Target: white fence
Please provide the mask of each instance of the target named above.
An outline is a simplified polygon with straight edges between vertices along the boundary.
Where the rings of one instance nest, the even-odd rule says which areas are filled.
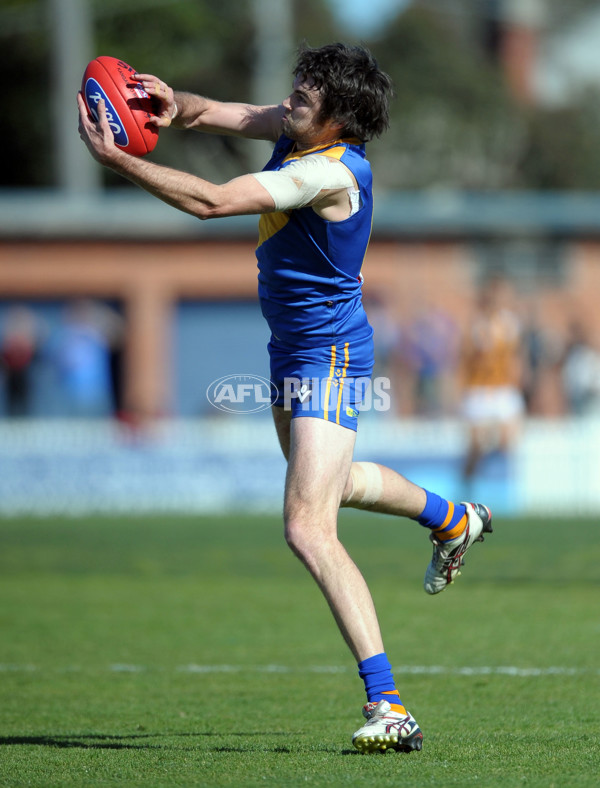
[[[285,466],[269,417],[241,415],[221,419],[160,422],[142,431],[133,431],[115,422],[33,421],[0,423],[0,515],[183,512],[211,513],[228,511],[277,512],[281,511]],[[472,489],[467,489],[459,473],[466,443],[462,425],[455,421],[396,421],[366,416],[360,425],[355,457],[388,464],[417,483],[454,500],[475,499],[485,501],[499,514],[565,515],[575,513],[600,515],[600,420],[529,421],[514,452],[508,457],[492,456],[485,462]]]

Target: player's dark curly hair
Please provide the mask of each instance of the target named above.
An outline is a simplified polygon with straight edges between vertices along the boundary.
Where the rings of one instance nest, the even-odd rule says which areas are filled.
[[[341,43],[336,43],[313,49],[305,45],[300,48],[293,74],[311,80],[320,92],[322,103],[321,120],[335,120],[344,124],[343,136],[357,138],[362,141],[367,141],[382,134],[389,125],[389,104],[393,90],[390,77],[378,67],[376,60],[368,50],[359,46],[352,46]]]

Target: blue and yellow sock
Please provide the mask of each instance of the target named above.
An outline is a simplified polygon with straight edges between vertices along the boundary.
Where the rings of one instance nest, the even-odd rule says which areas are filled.
[[[421,525],[430,529],[441,542],[456,538],[462,534],[467,524],[466,508],[463,504],[457,505],[442,498],[438,495],[425,490],[427,498],[425,508],[419,517],[415,518]]]
[[[380,653],[358,663],[359,675],[364,681],[368,702],[378,702],[386,699],[390,704],[393,710],[401,714],[407,713],[396,688],[391,669],[391,665],[385,653]]]

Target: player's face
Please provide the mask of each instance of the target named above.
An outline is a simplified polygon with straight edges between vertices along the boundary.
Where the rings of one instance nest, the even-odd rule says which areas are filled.
[[[299,149],[308,148],[337,139],[341,128],[340,124],[331,120],[323,121],[319,118],[322,104],[319,90],[314,87],[311,82],[300,77],[296,77],[293,86],[293,91],[282,103],[284,110],[284,115],[282,119],[282,128],[285,135],[297,142]]]

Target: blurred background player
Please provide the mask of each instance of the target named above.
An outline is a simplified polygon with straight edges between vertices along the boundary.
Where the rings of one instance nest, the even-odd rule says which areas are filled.
[[[477,471],[483,458],[493,451],[508,452],[516,439],[525,409],[522,385],[524,362],[523,338],[519,317],[511,307],[511,290],[507,281],[495,276],[482,287],[473,317],[467,328],[462,350],[462,370],[465,389],[462,409],[468,428],[468,446],[463,471],[464,479],[470,483]]]
[[[561,376],[566,403],[569,413],[577,416],[596,415],[600,412],[600,351],[594,334],[586,323],[580,319],[574,318],[568,326],[569,331],[561,363]]]
[[[26,305],[16,304],[9,309],[4,319],[0,336],[0,371],[4,376],[6,399],[6,414],[10,417],[23,417],[31,415],[32,368],[38,355],[40,340],[40,331],[34,313]]]
[[[69,302],[64,309],[62,322],[53,344],[53,357],[64,397],[71,415],[82,418],[101,417],[116,414],[119,409],[119,399],[114,390],[120,390],[120,379],[114,372],[115,366],[114,357],[118,358],[122,344],[123,320],[117,312],[104,304],[91,299],[82,298]]]
[[[273,416],[281,448],[288,462],[284,496],[285,535],[289,545],[311,573],[325,597],[346,642],[357,661],[368,699],[362,711],[367,722],[354,734],[353,743],[361,751],[421,749],[422,734],[417,723],[401,701],[385,651],[373,601],[366,582],[338,538],[337,522],[340,505],[412,518],[428,530],[435,548],[425,576],[425,590],[432,595],[444,590],[458,574],[465,552],[491,528],[491,513],[483,504],[455,504],[415,485],[389,468],[370,462],[352,462],[361,394],[357,383],[371,376],[373,365],[373,332],[363,308],[361,270],[372,227],[372,178],[364,143],[387,129],[392,82],[365,48],[333,44],[316,49],[302,48],[295,66],[292,92],[281,104],[264,106],[221,102],[188,93],[176,92],[153,74],[136,75],[146,91],[160,101],[154,124],[273,141],[274,153],[262,172],[244,175],[221,185],[129,155],[116,147],[102,101],[98,105],[98,123],[89,117],[79,93],[80,135],[94,158],[166,202],[201,219],[260,213],[258,257],[260,303],[272,333],[269,348],[272,379],[282,396],[274,399]],[[304,388],[302,397],[284,398],[290,381],[316,380],[319,389]]]

